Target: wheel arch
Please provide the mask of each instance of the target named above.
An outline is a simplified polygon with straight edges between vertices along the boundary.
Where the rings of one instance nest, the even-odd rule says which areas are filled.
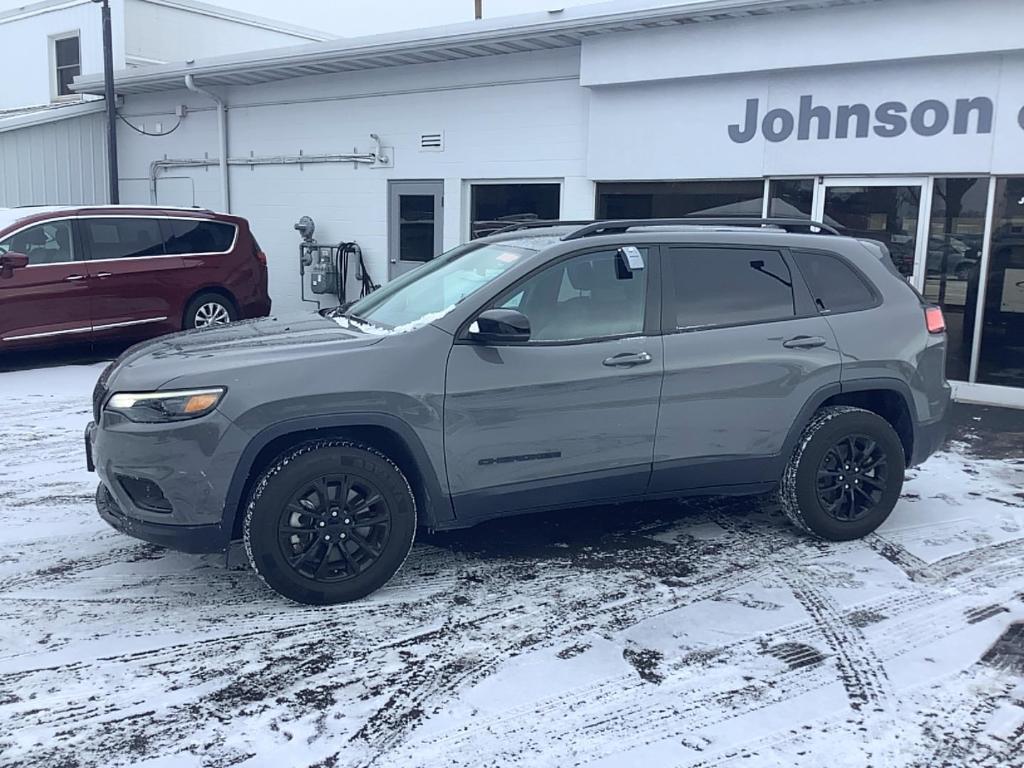
[[[836,405],[849,405],[873,412],[885,419],[893,428],[899,437],[904,449],[906,464],[910,466],[914,450],[914,423],[911,408],[912,397],[909,386],[903,381],[893,378],[872,378],[834,384],[818,390],[804,406],[798,418],[791,428],[784,445],[782,460],[787,462],[799,438],[818,410],[824,407]]]
[[[261,471],[284,453],[306,442],[329,439],[343,439],[362,443],[381,451],[399,466],[412,487],[421,524],[430,527],[448,522],[454,518],[450,501],[441,488],[437,473],[425,448],[413,429],[404,421],[388,414],[343,414],[287,420],[265,429],[252,438],[241,454],[228,489],[221,528],[230,532],[230,539],[239,539],[246,500]]]

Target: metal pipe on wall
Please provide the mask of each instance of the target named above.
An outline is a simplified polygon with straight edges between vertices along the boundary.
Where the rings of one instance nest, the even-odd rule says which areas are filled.
[[[351,163],[369,165],[377,165],[388,159],[377,153],[341,153],[337,154],[256,156],[229,158],[226,163],[216,158],[178,159],[168,158],[152,161],[149,168],[150,203],[157,205],[157,185],[158,175],[162,169],[173,168],[220,166],[223,170],[226,166],[298,165],[332,163]]]
[[[185,84],[188,89],[211,99],[218,105],[218,134],[220,150],[220,165],[222,196],[222,204],[223,212],[230,213],[230,187],[229,178],[227,112],[227,101],[208,90],[197,85],[192,74],[185,74]],[[152,185],[154,199],[155,197],[155,180]]]

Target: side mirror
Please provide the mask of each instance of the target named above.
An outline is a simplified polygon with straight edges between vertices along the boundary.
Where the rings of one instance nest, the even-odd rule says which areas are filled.
[[[529,319],[519,311],[512,309],[500,309],[496,308],[483,311],[470,325],[468,331],[469,338],[475,341],[487,343],[527,342],[530,338],[531,331]]]
[[[9,276],[14,269],[26,267],[29,263],[29,257],[23,253],[13,252],[8,252],[0,256],[0,272],[5,276]]]

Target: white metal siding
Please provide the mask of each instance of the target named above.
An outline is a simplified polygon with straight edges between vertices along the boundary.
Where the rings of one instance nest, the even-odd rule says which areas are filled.
[[[107,199],[106,180],[105,116],[98,113],[8,131],[0,132],[0,207],[49,204],[78,204],[105,203]]]

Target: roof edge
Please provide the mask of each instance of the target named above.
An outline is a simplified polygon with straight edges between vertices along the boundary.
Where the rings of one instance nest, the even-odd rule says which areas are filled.
[[[0,116],[0,133],[68,119],[105,111],[105,104],[103,100],[90,100],[82,103],[53,106],[48,105],[42,106],[37,110],[14,115],[7,117]]]
[[[300,66],[321,61],[402,53],[442,46],[466,46],[536,35],[552,36],[593,34],[602,28],[625,23],[654,23],[688,15],[710,15],[741,11],[781,11],[794,6],[793,0],[687,0],[652,5],[650,0],[621,0],[588,6],[576,6],[562,10],[493,18],[443,26],[334,40],[318,43],[276,48],[197,60],[193,63],[175,63],[115,72],[115,83],[124,93],[143,86],[153,90],[168,90],[178,86],[186,74],[201,76],[258,68]],[[77,76],[71,88],[78,93],[103,93],[103,80],[100,74]],[[823,3],[847,3],[851,0],[817,0]],[[579,45],[578,38],[564,45]],[[867,3],[874,0],[852,0]]]

